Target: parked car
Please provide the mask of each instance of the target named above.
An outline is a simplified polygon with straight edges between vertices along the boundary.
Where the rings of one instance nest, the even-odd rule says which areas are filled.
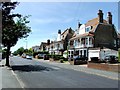
[[[69,60],[73,60],[75,64],[83,64],[87,63],[87,58],[86,57],[77,55],[78,56],[74,56],[74,57],[69,59]]]
[[[49,60],[49,56],[48,55],[44,55],[43,59],[45,60]]]
[[[38,54],[38,58],[41,59],[42,59],[45,57],[43,56],[47,54]]]
[[[28,55],[27,54],[26,59],[31,59],[32,61],[32,56]]]
[[[26,58],[26,54],[24,52],[22,55],[22,58]]]
[[[104,61],[108,63],[117,63],[118,61],[118,57],[114,55],[107,55],[106,57],[105,55]]]

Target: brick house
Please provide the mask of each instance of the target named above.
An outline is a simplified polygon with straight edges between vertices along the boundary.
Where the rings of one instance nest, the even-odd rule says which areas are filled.
[[[73,57],[75,52],[78,56],[83,56],[87,58],[88,58],[88,52],[89,48],[98,48],[98,47],[102,48],[104,47],[117,50],[120,46],[118,43],[119,39],[118,38],[118,34],[113,23],[112,22],[112,16],[111,12],[108,12],[107,20],[104,20],[103,18],[103,14],[102,10],[99,10],[98,15],[98,17],[88,21],[87,23],[83,24],[78,23],[78,28],[75,32],[72,38],[70,39],[69,44],[69,50],[68,50],[69,52],[68,57]]]

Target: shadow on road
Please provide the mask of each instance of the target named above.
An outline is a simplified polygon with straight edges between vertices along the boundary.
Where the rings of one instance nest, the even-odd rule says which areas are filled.
[[[40,65],[14,65],[16,66],[11,66],[12,70],[15,71],[27,72],[40,71],[57,71],[54,69],[49,67],[45,67]]]

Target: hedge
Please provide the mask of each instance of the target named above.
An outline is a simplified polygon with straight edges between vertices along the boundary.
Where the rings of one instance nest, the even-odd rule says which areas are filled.
[[[120,48],[118,51],[118,60],[120,63]]]

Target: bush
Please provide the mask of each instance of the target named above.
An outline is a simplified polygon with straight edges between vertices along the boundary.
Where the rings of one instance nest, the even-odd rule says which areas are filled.
[[[52,59],[58,60],[63,58],[62,55],[54,55],[52,54],[47,56],[49,56],[49,58],[54,58]]]
[[[60,63],[63,63],[65,61],[62,59],[60,59]]]
[[[119,48],[118,55],[118,62],[120,62],[120,50]]]

